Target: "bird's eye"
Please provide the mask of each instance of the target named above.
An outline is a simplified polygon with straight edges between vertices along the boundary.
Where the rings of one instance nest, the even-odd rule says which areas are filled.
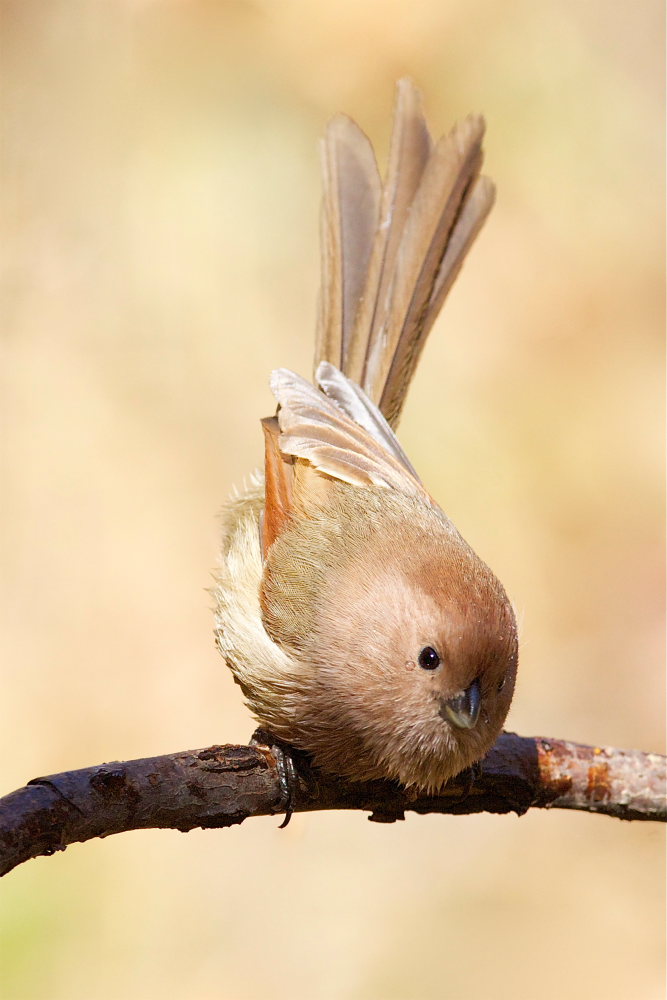
[[[500,681],[497,686],[497,690],[499,694],[503,689],[505,685],[506,681],[506,675],[504,675]]]
[[[426,670],[433,670],[437,668],[441,662],[438,654],[434,648],[430,646],[426,646],[421,651],[418,658],[418,662],[420,667]]]

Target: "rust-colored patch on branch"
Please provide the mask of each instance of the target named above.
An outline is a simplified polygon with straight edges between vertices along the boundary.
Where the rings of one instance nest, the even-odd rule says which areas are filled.
[[[542,791],[544,805],[547,805],[569,794],[572,788],[573,778],[567,769],[570,761],[565,745],[560,741],[536,740]]]
[[[591,802],[605,802],[611,799],[610,771],[609,766],[606,762],[603,761],[589,765],[588,771],[587,794]]]

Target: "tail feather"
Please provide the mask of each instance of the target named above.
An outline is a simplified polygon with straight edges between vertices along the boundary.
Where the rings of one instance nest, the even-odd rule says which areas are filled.
[[[433,145],[422,110],[421,95],[409,80],[403,79],[397,83],[396,104],[387,175],[382,191],[381,212],[376,231],[367,277],[358,308],[353,339],[352,364],[346,374],[362,385],[375,402],[379,402],[379,394],[372,395],[379,379],[368,369],[372,358],[383,355],[382,343],[386,319],[391,307],[396,262],[409,213],[432,150]]]
[[[320,311],[316,347],[317,360],[327,359],[340,368],[344,367],[349,350],[358,303],[363,294],[370,255],[377,226],[381,191],[381,182],[372,145],[360,128],[349,118],[341,114],[330,122],[322,146],[323,200],[321,243],[321,261],[322,279],[320,297]]]
[[[321,311],[315,362],[330,361],[361,386],[395,427],[417,362],[427,336],[462,263],[493,202],[493,184],[480,176],[484,122],[480,116],[469,116],[433,145],[423,116],[419,92],[409,80],[401,80],[398,85],[389,167],[385,184],[380,184],[374,155],[367,137],[348,119],[336,118],[329,128],[325,142]]]

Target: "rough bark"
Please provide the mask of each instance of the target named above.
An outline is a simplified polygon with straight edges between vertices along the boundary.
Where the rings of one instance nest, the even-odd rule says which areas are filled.
[[[384,823],[404,818],[404,812],[455,814],[525,812],[530,808],[562,808],[594,812],[621,819],[667,821],[666,757],[632,750],[586,746],[555,739],[529,738],[505,732],[474,774],[459,775],[440,795],[415,797],[391,782],[353,783],[327,778],[313,771],[302,756],[285,756],[279,746],[255,744],[249,746],[227,745],[81,769],[32,780],[24,787],[0,799],[0,875],[30,858],[52,854],[73,843],[140,828],[168,828],[182,830],[232,826],[251,816],[329,809],[357,809],[371,812],[370,819]],[[286,763],[289,781],[285,783]]]

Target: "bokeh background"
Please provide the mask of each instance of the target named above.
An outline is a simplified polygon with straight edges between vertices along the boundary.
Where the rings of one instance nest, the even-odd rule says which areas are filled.
[[[272,411],[267,372],[278,364],[309,372],[318,278],[319,137],[329,115],[342,109],[355,116],[386,155],[394,79],[407,72],[422,86],[430,122],[440,131],[472,109],[488,120],[487,168],[498,184],[498,203],[435,328],[401,426],[402,441],[434,495],[507,586],[521,618],[522,657],[510,727],[521,732],[660,751],[663,745],[663,281],[663,15],[660,1],[396,0],[165,2],[142,0],[17,0],[2,3],[2,608],[0,734],[2,792],[40,773],[248,738],[253,725],[213,645],[208,588],[218,540],[216,512],[231,487],[262,460],[258,418]],[[354,813],[298,815],[283,833],[275,819],[254,820],[230,831],[138,832],[78,846],[19,868],[0,884],[0,994],[7,1000],[284,1000],[533,1000],[651,1000],[663,996],[664,838],[658,827],[555,812],[516,817],[417,817],[383,828]]]

